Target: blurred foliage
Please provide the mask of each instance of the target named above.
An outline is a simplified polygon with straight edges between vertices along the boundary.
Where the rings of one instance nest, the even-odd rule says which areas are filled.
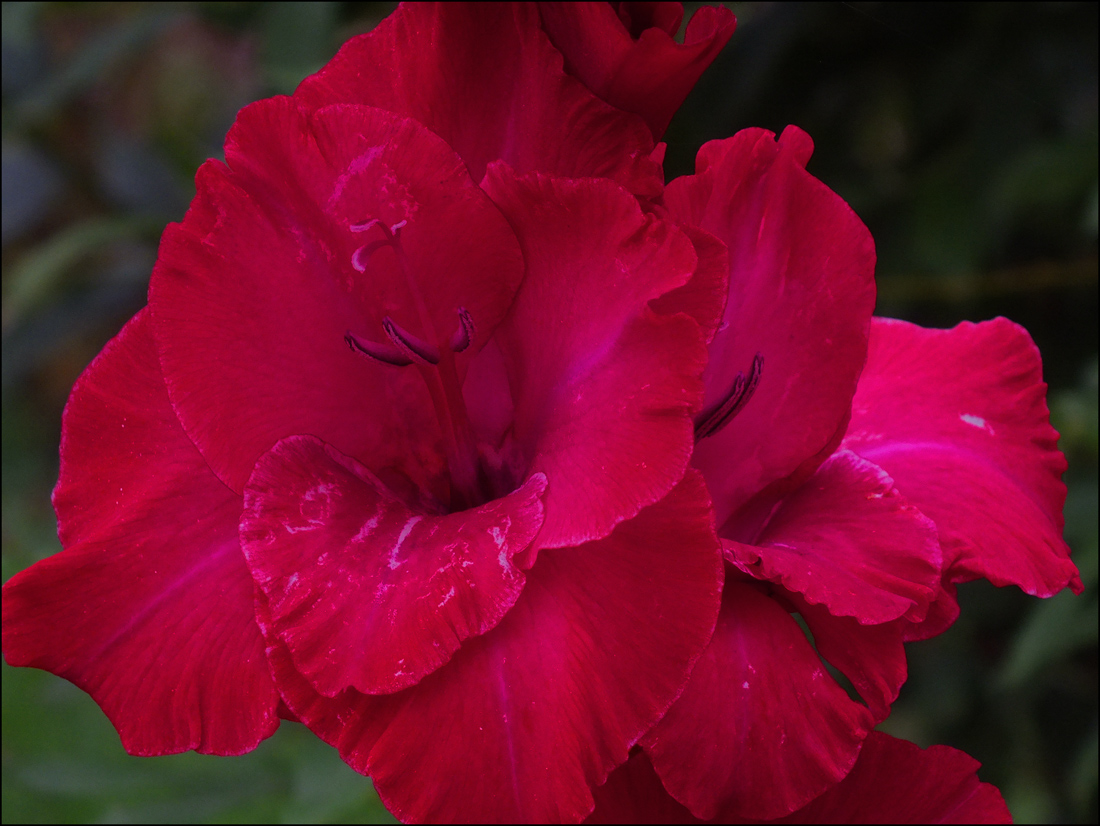
[[[668,177],[690,172],[699,145],[749,126],[802,126],[817,143],[809,169],[848,200],[872,230],[879,253],[879,313],[937,327],[1004,314],[1028,328],[1043,353],[1053,419],[1069,461],[1066,533],[1088,590],[1043,601],[978,582],[961,587],[962,618],[946,635],[909,647],[910,678],[884,728],[924,745],[941,742],[964,749],[984,763],[981,777],[1000,786],[1018,822],[1097,822],[1097,4],[733,3],[740,29],[669,127]],[[238,108],[259,97],[292,91],[298,80],[321,66],[348,36],[371,29],[393,6],[385,3],[9,3],[3,3],[3,559],[3,579],[59,549],[49,493],[56,476],[60,413],[74,380],[99,349],[143,303],[160,230],[183,215],[192,194],[194,170],[207,157],[220,157],[222,140]],[[125,756],[110,725],[88,696],[51,674],[3,666],[3,818],[5,822],[373,822],[389,820],[367,782],[300,726],[288,723],[251,755],[229,759],[186,754],[150,760]]]

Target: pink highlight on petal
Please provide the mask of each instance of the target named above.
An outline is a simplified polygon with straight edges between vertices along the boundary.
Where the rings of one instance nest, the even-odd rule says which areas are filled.
[[[963,323],[949,330],[933,330],[891,319],[875,319],[867,365],[853,401],[852,417],[843,445],[880,466],[893,477],[901,494],[935,522],[945,552],[945,581],[956,583],[983,577],[1000,586],[1015,584],[1033,595],[1049,596],[1068,586],[1078,593],[1083,587],[1062,536],[1065,487],[1060,478],[1066,466],[1049,419],[1039,353],[1025,330],[1003,318],[977,324]]]

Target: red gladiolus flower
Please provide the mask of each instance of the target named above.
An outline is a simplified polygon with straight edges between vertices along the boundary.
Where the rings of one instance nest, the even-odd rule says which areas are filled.
[[[955,583],[981,577],[1043,596],[1081,585],[1061,538],[1062,458],[1048,420],[1038,354],[1026,333],[1003,319],[942,332],[872,317],[874,243],[849,206],[804,170],[813,146],[803,132],[750,130],[701,148],[696,173],[664,186],[656,137],[735,26],[728,11],[700,9],[677,45],[678,4],[584,4],[407,5],[344,49],[292,95],[246,106],[226,139],[225,161],[204,164],[188,215],[164,234],[146,306],[79,378],[65,413],[56,503],[63,549],[4,585],[4,657],[65,676],[95,697],[133,754],[245,753],[274,731],[280,715],[301,721],[373,780],[389,809],[404,820],[552,820],[660,818],[893,820],[909,796],[928,805],[919,817],[1004,819],[999,792],[977,781],[973,760],[944,746],[925,751],[875,732],[906,677],[903,643],[942,632],[956,618]],[[846,674],[864,702],[852,701],[821,660]]]
[[[392,812],[407,820],[579,820],[593,808],[591,793],[668,708],[713,632],[724,569],[701,475],[688,469],[703,392],[706,336],[721,309],[690,300],[697,281],[724,280],[726,273],[701,265],[691,234],[641,209],[635,196],[661,192],[652,138],[641,120],[606,105],[564,72],[533,7],[413,6],[349,45],[293,96],[261,101],[242,110],[226,141],[225,161],[204,164],[186,219],[165,231],[145,307],[78,380],[65,414],[56,505],[64,551],[13,578],[4,587],[4,653],[10,663],[48,668],[87,690],[108,714],[132,754],[242,753],[273,732],[281,704],[367,774]]]
[[[664,788],[699,819],[812,817],[803,807],[850,773],[872,727],[886,717],[906,674],[903,643],[945,631],[958,614],[954,585],[981,577],[1043,597],[1082,585],[1062,537],[1065,463],[1049,420],[1038,352],[1025,331],[1003,319],[942,332],[872,317],[874,250],[867,229],[841,200],[804,171],[813,144],[793,126],[776,142],[773,134],[755,129],[702,147],[695,175],[669,183],[657,207],[686,228],[718,238],[728,251],[729,293],[723,320],[710,346],[705,410],[697,419],[693,465],[702,470],[713,499],[728,567],[718,627],[679,701],[641,742]],[[585,57],[607,14],[554,9],[589,31],[558,39]],[[855,703],[822,666],[822,658],[845,674],[864,700]],[[600,89],[599,60],[586,56],[576,74]],[[631,74],[615,75],[616,97],[629,100]],[[790,614],[799,613],[814,638],[810,641]],[[646,90],[649,78],[642,72],[634,91]]]
[[[642,743],[666,789],[698,817],[778,818],[802,807],[848,775],[871,728],[886,717],[905,677],[903,642],[940,633],[957,617],[954,584],[980,577],[1042,596],[1082,585],[1061,536],[1065,464],[1049,421],[1038,353],[1025,332],[1004,319],[942,331],[872,317],[874,256],[869,234],[847,206],[803,170],[813,146],[792,126],[780,139],[757,129],[703,147],[694,176],[671,182],[662,200],[673,218],[717,235],[729,248],[730,293],[722,326],[712,342],[705,403],[692,464],[702,470],[713,499],[728,568],[719,623],[682,696]],[[855,703],[822,666],[822,658],[846,675],[864,701]],[[790,614],[800,614],[813,636],[812,645]]]

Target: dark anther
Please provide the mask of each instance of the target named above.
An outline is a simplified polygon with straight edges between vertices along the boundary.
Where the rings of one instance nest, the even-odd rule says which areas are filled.
[[[389,345],[365,340],[348,331],[343,338],[353,351],[357,351],[378,361],[395,366],[405,366],[413,363],[412,359],[396,348]]]
[[[764,359],[761,353],[757,353],[754,357],[747,379],[742,371],[738,373],[731,389],[721,403],[704,414],[695,426],[695,440],[714,435],[727,425],[744,407],[752,396],[759,382]]]
[[[371,341],[362,338],[349,331],[345,333],[344,340],[352,350],[366,355],[378,361],[395,366],[404,366],[414,363],[432,366],[439,365],[440,353],[438,348],[408,332],[387,316],[383,319],[382,327],[392,344]],[[449,345],[451,350],[456,353],[466,350],[472,342],[475,332],[475,325],[469,312],[464,308],[458,308],[459,325],[450,338]]]
[[[398,348],[413,360],[435,366],[439,363],[440,355],[437,348],[420,339],[398,326],[389,316],[383,319],[382,326],[387,335]]]
[[[458,312],[460,322],[459,326],[452,335],[449,344],[451,350],[456,353],[461,352],[468,348],[475,334],[475,328],[472,318],[469,313],[464,307],[459,307]]]

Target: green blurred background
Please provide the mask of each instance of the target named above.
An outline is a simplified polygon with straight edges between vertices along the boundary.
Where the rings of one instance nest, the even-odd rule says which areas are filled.
[[[984,764],[980,777],[1001,787],[1018,822],[1097,822],[1097,5],[1093,3],[938,4],[934,3],[732,3],[740,28],[668,129],[668,177],[690,172],[698,145],[748,126],[801,125],[817,142],[809,169],[849,201],[871,229],[879,250],[879,313],[937,327],[1004,314],[1027,327],[1042,350],[1053,416],[1069,460],[1066,535],[1089,590],[1043,602],[980,582],[961,587],[962,618],[946,635],[909,647],[910,678],[884,729],[922,744],[944,743],[966,750]],[[320,67],[347,37],[371,29],[392,7],[389,3],[3,3],[3,579],[59,549],[49,493],[56,478],[60,414],[73,381],[106,341],[143,305],[159,233],[187,209],[198,164],[215,155],[238,108],[259,97],[291,91],[302,77]],[[3,666],[3,822],[374,822],[391,820],[365,780],[301,727],[289,723],[251,755],[230,759],[187,754],[149,760],[125,755],[111,726],[87,696],[51,674]]]

